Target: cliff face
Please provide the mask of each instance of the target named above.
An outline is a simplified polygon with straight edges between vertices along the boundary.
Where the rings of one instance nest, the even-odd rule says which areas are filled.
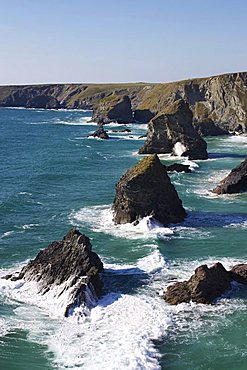
[[[16,106],[48,108],[66,108],[97,109],[103,99],[110,97],[118,96],[122,97],[127,96],[130,98],[135,120],[147,122],[155,115],[162,112],[168,105],[181,98],[188,103],[193,113],[193,120],[194,125],[207,122],[212,122],[218,127],[232,131],[247,132],[247,72],[242,72],[199,79],[195,79],[163,84],[147,84],[143,83],[131,84],[73,84],[22,86],[0,86],[0,106]]]
[[[193,114],[193,121],[194,125],[207,121],[212,122],[218,127],[232,131],[247,132],[247,71],[241,73],[227,74],[208,78],[198,79],[176,82],[169,84],[160,84],[153,87],[145,96],[142,102],[137,109],[148,109],[152,112],[158,113],[174,101],[181,98],[188,102]]]

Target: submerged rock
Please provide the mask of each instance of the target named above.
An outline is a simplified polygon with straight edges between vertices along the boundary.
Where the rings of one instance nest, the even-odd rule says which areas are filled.
[[[228,193],[230,194],[235,193],[246,192],[247,190],[247,157],[242,163],[231,171],[227,177],[222,180],[218,186],[214,189],[212,191],[217,194],[224,194]]]
[[[190,173],[192,172],[189,165],[186,165],[178,163],[174,163],[170,165],[164,165],[165,168],[167,172],[183,172]]]
[[[92,246],[89,238],[74,228],[72,228],[61,241],[54,241],[46,248],[40,251],[34,260],[32,260],[22,269],[20,273],[6,276],[4,277],[13,280],[23,279],[26,281],[35,281],[38,283],[39,293],[44,294],[54,287],[61,286],[64,292],[69,290],[69,300],[64,315],[68,316],[72,313],[74,308],[83,304],[88,305],[86,294],[88,289],[98,298],[101,294],[103,285],[100,278],[99,274],[103,269],[103,265],[100,259],[96,253],[92,251]]]
[[[175,155],[186,156],[190,159],[208,159],[207,148],[207,144],[200,136],[193,127],[192,122],[193,115],[187,103],[181,99],[176,101],[165,109],[163,113],[159,114],[150,121],[148,125],[148,135],[143,147],[139,149],[139,154],[164,153],[169,153],[174,152]]]
[[[231,288],[231,276],[225,269],[221,263],[218,262],[208,269],[207,265],[202,265],[197,268],[194,273],[188,281],[178,282],[168,287],[165,293],[164,297],[166,302],[175,305],[183,302],[187,303],[191,301],[198,303],[209,304],[213,302],[217,298],[223,294],[223,293]]]
[[[103,126],[100,126],[92,135],[93,137],[97,137],[101,139],[109,139],[109,137],[107,133],[104,129]]]
[[[138,163],[124,174],[116,185],[116,194],[113,205],[114,222],[118,224],[129,223],[136,221],[146,216],[152,216],[161,223],[165,225],[172,223],[178,223],[184,220],[186,213],[179,198],[174,186],[172,185],[164,167],[161,163],[157,155],[153,155],[144,158]]]
[[[133,115],[131,107],[131,102],[129,97],[125,95],[126,96],[116,95],[111,95],[102,99],[101,99],[99,104],[93,114],[92,121],[102,124],[106,124],[115,121],[121,124],[133,122]]]
[[[242,284],[243,284],[247,285],[247,264],[239,264],[237,265],[236,265],[230,270],[231,278],[236,281]]]

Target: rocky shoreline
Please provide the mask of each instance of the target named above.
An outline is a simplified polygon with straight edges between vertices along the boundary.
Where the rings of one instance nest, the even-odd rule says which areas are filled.
[[[156,116],[163,113],[164,109],[176,101],[181,99],[188,103],[189,107],[193,114],[193,125],[200,135],[221,135],[230,132],[247,133],[247,112],[245,99],[247,92],[247,71],[204,78],[167,83],[152,84],[148,83],[118,84],[66,84],[10,86],[0,86],[0,107],[20,107],[54,109],[64,108],[71,109],[90,109],[94,111],[94,119],[101,124],[114,120],[118,122],[139,122],[147,123]]]

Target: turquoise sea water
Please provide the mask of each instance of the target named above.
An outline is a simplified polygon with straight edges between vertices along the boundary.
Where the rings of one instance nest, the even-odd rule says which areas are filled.
[[[34,286],[0,280],[0,370],[53,369],[108,369],[112,370],[169,369],[173,370],[192,369],[228,369],[241,370],[247,368],[246,312],[247,288],[235,283],[231,292],[211,306],[184,304],[173,307],[166,304],[159,295],[171,282],[188,278],[199,264],[220,261],[228,268],[237,263],[247,260],[246,244],[247,236],[247,194],[224,196],[214,196],[209,192],[229,171],[246,157],[247,147],[247,137],[234,136],[208,139],[209,160],[192,162],[185,159],[175,159],[190,164],[193,169],[191,174],[172,174],[171,178],[189,215],[184,223],[166,228],[156,225],[149,225],[148,218],[135,227],[131,225],[116,226],[112,225],[110,208],[114,195],[114,186],[123,172],[138,161],[137,151],[144,141],[138,138],[146,132],[146,125],[128,125],[132,133],[113,133],[120,126],[112,123],[107,128],[112,139],[107,141],[86,138],[97,126],[86,122],[91,118],[91,112],[13,109],[1,108],[0,113],[0,185],[0,276],[17,269],[53,240],[62,238],[73,224],[92,239],[93,248],[103,260],[106,268],[103,278],[105,282],[104,296],[86,319],[80,322],[74,317],[63,319],[61,315],[61,303],[51,296],[39,297]],[[164,163],[174,162],[174,158],[160,156]]]

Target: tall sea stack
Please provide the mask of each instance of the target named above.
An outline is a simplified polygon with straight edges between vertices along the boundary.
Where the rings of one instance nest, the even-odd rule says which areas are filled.
[[[164,166],[161,163],[156,154],[144,158],[138,163],[124,174],[116,185],[116,194],[113,205],[113,219],[116,224],[121,224],[134,222],[146,216],[152,216],[165,226],[171,223],[178,223],[184,220],[186,213],[179,198],[174,186],[172,184]]]

